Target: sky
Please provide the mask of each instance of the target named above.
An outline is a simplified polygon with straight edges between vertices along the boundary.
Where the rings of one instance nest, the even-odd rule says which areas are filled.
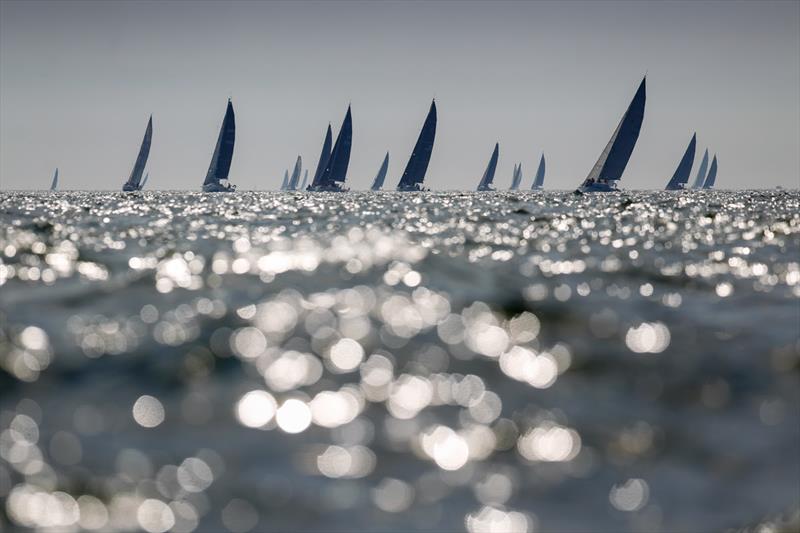
[[[425,184],[434,189],[475,189],[497,141],[501,145],[495,185],[507,189],[515,163],[522,162],[525,186],[529,186],[542,151],[547,157],[546,189],[573,189],[589,172],[613,132],[643,75],[647,73],[647,102],[641,134],[620,186],[632,189],[661,189],[670,179],[694,131],[699,136],[695,172],[704,148],[719,156],[718,189],[800,187],[800,2],[699,1],[695,2],[226,2],[138,1],[95,2],[0,0],[0,189],[45,189],[58,166],[62,189],[119,190],[130,173],[150,114],[155,122],[147,188],[198,190],[205,177],[229,96],[236,110],[237,138],[229,181],[246,190],[275,190],[299,154],[313,175],[328,122],[337,132],[349,103],[353,105],[353,145],[347,181],[353,189],[368,188],[388,150],[391,154],[386,186],[393,188],[404,169],[433,97],[438,109],[437,137]]]

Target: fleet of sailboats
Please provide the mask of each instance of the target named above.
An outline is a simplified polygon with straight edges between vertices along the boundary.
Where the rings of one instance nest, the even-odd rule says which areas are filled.
[[[643,121],[646,102],[646,77],[644,77],[615,130],[587,177],[579,186],[575,193],[618,191],[617,184],[621,179],[637,142]],[[352,145],[352,113],[349,105],[334,144],[332,137],[332,129],[329,122],[314,175],[309,184],[309,170],[302,167],[302,157],[298,155],[291,176],[287,168],[281,186],[281,190],[305,190],[315,192],[342,192],[348,190],[346,183]],[[202,185],[203,192],[232,192],[237,188],[228,181],[234,150],[236,131],[233,103],[229,99],[207,174]],[[425,191],[424,182],[434,146],[437,124],[437,110],[435,99],[431,103],[429,110],[396,190],[402,192]],[[151,114],[131,174],[121,189],[126,192],[141,191],[147,182],[150,174],[144,174],[151,146],[153,127]],[[664,189],[673,191],[687,189],[696,150],[696,132],[692,137],[675,171]],[[706,147],[691,189],[712,189],[715,184],[718,166],[716,153],[708,167],[709,154]],[[499,143],[496,143],[486,168],[477,186],[477,191],[492,191],[499,155]],[[370,188],[374,191],[382,190],[388,171],[389,153],[387,152]],[[543,152],[530,190],[542,190],[544,181],[546,161]],[[522,181],[522,163],[515,163],[513,170],[510,190],[518,190]],[[58,190],[58,169],[57,167],[49,190]]]

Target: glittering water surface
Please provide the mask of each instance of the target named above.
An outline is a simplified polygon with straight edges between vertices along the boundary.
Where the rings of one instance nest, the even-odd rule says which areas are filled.
[[[567,193],[420,194],[160,193],[0,193],[0,501],[0,526],[147,531],[415,529],[485,531],[716,530],[795,518],[800,494],[798,299],[800,295],[800,192],[629,193],[578,197]]]

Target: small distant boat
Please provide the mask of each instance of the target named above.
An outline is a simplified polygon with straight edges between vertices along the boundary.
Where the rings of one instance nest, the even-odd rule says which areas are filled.
[[[147,182],[149,178],[149,172],[145,174],[145,176],[140,185],[139,190],[143,190],[143,189]]]
[[[384,183],[388,168],[389,160],[389,152],[387,152],[379,170],[373,181],[371,188],[372,191],[377,191],[381,189]]]
[[[518,190],[522,179],[521,167],[521,163],[514,165],[514,170],[512,176],[512,181],[511,185],[510,190]]]
[[[691,172],[691,170],[695,155],[696,143],[696,132],[692,137],[682,158],[672,177],[664,189],[672,191],[685,189]]]
[[[422,186],[430,160],[435,139],[437,120],[437,114],[435,100],[433,100],[419,136],[413,150],[404,172],[397,186],[397,191],[407,192],[418,191],[425,191],[426,189]]]
[[[53,178],[51,183],[50,190],[53,191],[57,190],[58,186],[58,175],[59,173],[58,168],[56,168],[54,174]]]
[[[697,174],[693,183],[692,188],[697,189],[702,187],[705,181],[709,158],[708,155],[708,150],[706,147],[703,157]]]
[[[322,172],[308,188],[309,191],[316,192],[343,192],[348,189],[344,186],[346,179],[347,171],[349,163],[352,141],[352,119],[350,106],[349,105],[338,135]]]
[[[220,130],[217,142],[207,174],[202,187],[203,192],[231,192],[235,191],[236,187],[228,182],[228,177],[234,149],[235,137],[235,116],[231,100],[229,99],[227,105],[226,112]]]
[[[305,190],[307,185],[308,179],[308,169],[304,169],[304,175],[303,180],[299,188],[300,191]]]
[[[713,189],[715,183],[717,172],[717,158],[714,154],[712,161],[708,174],[703,184],[703,189]]]
[[[302,160],[301,156],[298,156],[292,173],[289,179],[287,190],[297,190],[299,183],[300,176],[302,168]]]
[[[617,191],[617,183],[621,178],[638,139],[644,115],[646,98],[646,76],[641,82],[632,100],[607,145],[587,177],[575,192],[581,193],[592,192],[612,192]]]
[[[531,187],[531,190],[542,190],[545,177],[545,172],[546,166],[544,153],[542,153],[540,160],[534,180]]]
[[[143,139],[133,168],[129,178],[124,184],[122,188],[124,192],[140,191],[142,186],[141,179],[149,154],[152,136],[152,114],[148,121]]]
[[[499,153],[499,143],[496,143],[488,164],[484,173],[477,187],[476,191],[493,191],[494,189],[492,185],[494,179]]]

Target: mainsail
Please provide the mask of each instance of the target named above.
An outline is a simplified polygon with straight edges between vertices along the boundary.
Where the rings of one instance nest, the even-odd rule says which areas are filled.
[[[227,180],[232,160],[235,140],[235,116],[231,100],[229,99],[227,105],[226,111],[219,134],[218,139],[204,183],[204,185],[219,184],[222,180]]]
[[[419,136],[413,150],[404,172],[397,186],[397,190],[402,191],[407,191],[422,190],[421,185],[424,179],[431,156],[435,138],[437,119],[435,100],[433,100]]]
[[[51,184],[50,190],[52,191],[57,190],[58,184],[58,168],[56,168],[55,171]]]
[[[141,189],[141,180],[150,150],[152,135],[152,114],[149,119],[143,139],[133,168],[129,178],[123,186],[123,191],[136,191]]]
[[[304,177],[302,183],[299,188],[301,190],[305,190],[308,180],[308,169],[305,169],[304,173]]]
[[[329,123],[319,160],[311,185],[313,187],[320,185],[320,180],[324,171],[331,154],[332,134],[331,126]]]
[[[708,174],[703,184],[703,189],[712,189],[714,186],[717,173],[717,160],[716,155],[714,155],[712,161]]]
[[[599,182],[608,183],[620,180],[629,160],[638,138],[643,120],[646,100],[646,76],[641,82],[633,98],[611,138],[584,182],[583,187]]]
[[[295,190],[298,188],[299,180],[302,168],[302,160],[301,156],[298,156],[290,180],[289,178],[288,189],[291,190]]]
[[[696,141],[696,132],[692,137],[686,150],[675,172],[666,187],[666,190],[682,190],[688,181],[695,155]]]
[[[493,190],[491,186],[494,178],[499,154],[499,143],[496,143],[488,164],[482,178],[477,187],[477,191],[486,191]]]
[[[289,179],[288,168],[285,172],[282,183],[280,189],[282,191],[287,190],[288,188]]]
[[[387,152],[384,159],[382,164],[375,178],[371,187],[371,191],[377,191],[381,189],[384,183],[388,168],[389,160],[389,152]]]
[[[352,121],[350,105],[349,105],[346,114],[330,156],[320,179],[319,186],[324,187],[335,187],[345,182],[349,162],[352,140]]]
[[[519,186],[522,179],[521,166],[521,162],[520,164],[515,165],[512,177],[512,182],[510,190],[518,190]]]
[[[544,181],[545,175],[546,166],[545,157],[543,153],[542,153],[539,164],[531,189],[536,190],[542,189]]]
[[[705,181],[708,164],[708,149],[706,148],[697,174],[692,187],[696,189],[702,187]]]

